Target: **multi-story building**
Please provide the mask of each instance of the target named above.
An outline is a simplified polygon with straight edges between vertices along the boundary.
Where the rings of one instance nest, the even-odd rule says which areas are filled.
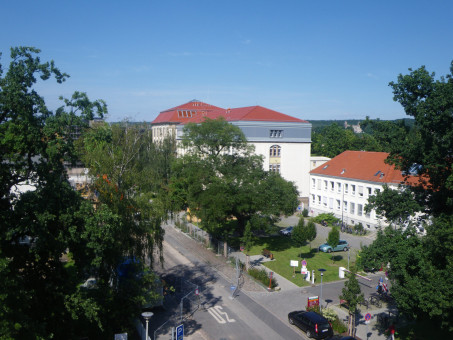
[[[230,109],[225,109],[201,102],[196,99],[185,104],[161,112],[152,123],[153,141],[158,142],[162,140],[167,136],[174,136],[177,141],[181,139],[184,125],[190,122],[201,123],[205,117],[213,119],[223,117],[230,123],[240,128],[246,137],[248,142],[255,147],[255,152],[264,157],[264,166],[266,170],[279,172],[285,180],[293,181],[297,186],[302,203],[308,204],[311,138],[311,124],[306,121],[275,111],[259,106],[254,106]]]
[[[323,213],[332,213],[338,218],[342,219],[344,223],[352,225],[360,223],[367,229],[373,229],[377,227],[388,225],[377,217],[375,211],[366,213],[364,208],[368,202],[368,198],[376,192],[382,190],[384,184],[396,189],[404,180],[403,174],[392,165],[384,163],[389,153],[381,152],[346,151],[323,164],[310,172],[310,212],[313,217]]]

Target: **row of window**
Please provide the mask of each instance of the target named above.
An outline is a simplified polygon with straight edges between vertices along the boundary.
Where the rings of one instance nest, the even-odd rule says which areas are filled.
[[[370,212],[365,212],[363,204],[357,204],[354,202],[343,201],[343,207],[341,205],[341,201],[339,199],[329,198],[325,196],[321,197],[320,195],[316,195],[312,194],[312,203],[315,205],[322,206],[325,208],[334,209],[341,212],[342,207],[344,212],[353,215],[361,216],[365,215],[367,218],[371,218]]]
[[[315,189],[352,195],[353,196],[357,195],[360,197],[364,197],[365,193],[369,197],[375,193],[380,191],[380,189],[375,189],[373,193],[373,187],[366,187],[359,185],[344,183],[343,187],[341,182],[337,182],[331,181],[312,178],[312,188]]]
[[[281,147],[277,145],[274,145],[270,147],[269,156],[272,157],[280,157],[281,155]]]
[[[195,115],[196,113],[196,111],[182,110],[178,110],[178,117],[180,117],[189,118]]]
[[[280,164],[270,164],[269,167],[269,171],[271,172],[275,172],[280,173],[280,168],[281,170]]]

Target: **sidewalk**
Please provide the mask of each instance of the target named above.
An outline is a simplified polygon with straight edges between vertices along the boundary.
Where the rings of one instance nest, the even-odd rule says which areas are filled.
[[[244,283],[241,288],[241,293],[245,294],[262,306],[280,320],[287,322],[287,317],[288,313],[294,310],[301,310],[305,309],[308,297],[320,295],[320,285],[318,284],[311,286],[299,287],[277,273],[274,272],[274,276],[277,280],[279,291],[268,292],[264,287],[251,280],[248,275],[244,275]],[[228,281],[233,285],[235,278],[235,270],[231,264],[227,262],[226,258],[218,256],[193,239],[186,235],[185,242],[198,258],[213,268]],[[386,308],[380,309],[370,309],[369,311],[364,310],[357,318],[356,336],[363,340],[382,340],[386,339],[385,335],[376,328],[376,315],[380,313],[386,312]],[[344,280],[323,284],[323,305],[334,309],[341,320],[346,321],[348,314],[347,309],[338,307],[340,302],[338,297],[344,284]],[[268,272],[271,270],[261,264],[270,260],[261,255],[250,256],[250,262],[254,267],[263,268]],[[241,262],[245,263],[246,257],[243,252],[232,252],[229,257],[238,257]],[[362,283],[362,291],[365,290],[373,292],[375,289],[373,284],[368,285]],[[367,312],[371,314],[372,318],[368,326],[364,322],[364,317]],[[201,339],[202,337],[198,332],[190,339]],[[176,229],[168,225],[167,228],[171,228],[177,232],[183,234],[180,230]]]

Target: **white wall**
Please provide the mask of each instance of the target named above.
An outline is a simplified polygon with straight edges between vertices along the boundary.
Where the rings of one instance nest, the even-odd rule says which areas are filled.
[[[281,147],[281,157],[280,161],[281,167],[281,173],[282,177],[295,183],[299,192],[299,197],[309,197],[309,182],[310,160],[310,143],[266,143],[253,143],[256,153],[264,156],[264,161],[263,166],[266,171],[269,169],[269,151],[271,146],[278,145]]]

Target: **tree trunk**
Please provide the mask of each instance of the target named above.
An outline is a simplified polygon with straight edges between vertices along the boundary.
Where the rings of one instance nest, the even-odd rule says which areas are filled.
[[[228,246],[226,240],[224,243],[224,257],[227,258],[228,258]]]

